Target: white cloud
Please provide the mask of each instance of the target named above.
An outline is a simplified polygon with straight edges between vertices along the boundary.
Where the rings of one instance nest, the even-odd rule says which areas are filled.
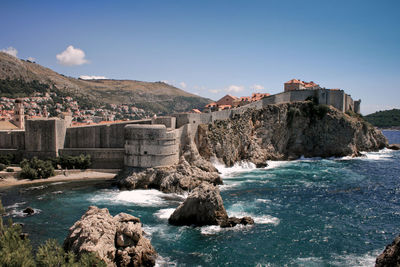
[[[90,62],[85,58],[85,54],[84,51],[78,48],[74,48],[71,44],[64,51],[59,54],[56,55],[59,64],[67,66],[71,66],[80,65]]]
[[[236,93],[244,90],[244,86],[232,85],[231,85],[226,89],[224,90],[227,92],[234,92]]]
[[[223,90],[213,89],[209,89],[211,90],[207,90],[210,92],[216,94],[222,91]]]
[[[2,49],[1,52],[4,52],[12,56],[17,57],[18,50],[16,48],[9,46],[11,47],[5,48],[7,49]]]
[[[187,86],[187,84],[186,83],[182,81],[182,82],[179,83],[179,84],[184,90]]]
[[[91,75],[93,76],[86,75],[82,75],[78,77],[81,79],[86,80],[101,79],[108,79],[107,77],[103,76],[99,76]]]
[[[32,62],[36,61],[35,60],[35,58],[33,57],[29,57],[26,59]]]
[[[254,84],[253,87],[255,91],[260,91],[265,89],[264,86],[256,84]]]
[[[245,88],[244,86],[232,85],[229,86],[229,87],[222,89],[209,89],[208,91],[214,94],[216,94],[221,92],[225,92],[232,93],[230,92],[237,93],[244,90]]]

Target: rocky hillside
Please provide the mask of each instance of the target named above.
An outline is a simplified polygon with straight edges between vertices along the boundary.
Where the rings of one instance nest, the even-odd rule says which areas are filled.
[[[138,107],[158,113],[171,113],[191,110],[193,108],[202,108],[211,100],[194,95],[162,82],[147,82],[128,80],[83,80],[65,76],[33,62],[21,60],[0,51],[0,79],[8,79],[13,80],[20,79],[26,82],[37,81],[42,84],[46,84],[80,97],[88,98],[97,103],[102,104],[133,104]]]
[[[259,110],[250,109],[240,115],[235,116],[230,120],[222,120],[206,125],[200,125],[199,130],[198,148],[201,155],[207,159],[214,157],[221,159],[226,165],[231,166],[238,161],[245,160],[250,161],[261,167],[267,160],[277,160],[296,159],[302,156],[309,157],[338,157],[350,155],[359,155],[360,151],[378,150],[387,146],[387,141],[381,132],[358,116],[350,116],[326,105],[317,105],[310,101],[270,105],[263,109]]]

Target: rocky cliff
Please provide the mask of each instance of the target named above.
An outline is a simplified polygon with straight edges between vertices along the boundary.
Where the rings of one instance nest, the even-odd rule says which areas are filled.
[[[243,160],[252,162],[259,166],[263,166],[267,160],[280,160],[295,159],[302,156],[309,157],[338,157],[352,155],[358,155],[362,151],[368,151],[381,149],[387,146],[387,141],[381,132],[365,121],[359,116],[354,114],[351,116],[343,113],[329,106],[316,104],[310,101],[269,105],[261,110],[249,109],[239,115],[235,115],[231,120],[220,120],[208,125],[200,125],[198,133],[198,148],[201,155],[207,159],[215,157],[223,161],[226,165],[231,166],[236,162]]]
[[[377,257],[375,267],[383,267],[396,266],[400,266],[400,235],[398,235],[391,244],[387,245],[384,251]]]
[[[179,164],[167,167],[143,169],[131,168],[126,168],[116,177],[118,186],[119,188],[124,190],[141,189],[156,189],[166,193],[181,193],[191,191],[204,181],[215,185],[222,184],[222,180],[219,175],[217,170],[211,163],[200,156],[194,144],[193,143],[185,148],[180,159]]]
[[[86,252],[92,252],[97,254],[97,256],[106,262],[107,266],[155,266],[156,252],[148,239],[144,237],[140,219],[125,213],[121,213],[113,217],[106,208],[100,209],[92,205],[85,214],[70,228],[69,233],[64,242],[64,247],[66,251],[70,250],[79,255]]]

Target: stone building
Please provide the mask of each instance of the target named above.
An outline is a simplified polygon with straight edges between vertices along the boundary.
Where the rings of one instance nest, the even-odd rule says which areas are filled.
[[[314,90],[322,88],[317,84],[312,81],[308,82],[302,81],[297,79],[293,79],[285,83],[284,84],[284,92],[299,90]]]
[[[11,122],[20,129],[24,129],[25,127],[25,119],[24,108],[24,104],[22,99],[16,99],[15,102],[14,113],[13,118]]]

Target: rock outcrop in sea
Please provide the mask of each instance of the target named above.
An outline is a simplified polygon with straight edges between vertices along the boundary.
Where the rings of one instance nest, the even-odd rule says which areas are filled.
[[[167,167],[142,169],[132,168],[125,168],[122,173],[118,175],[117,179],[119,188],[124,190],[141,189],[156,189],[166,193],[181,193],[191,191],[204,181],[208,182],[215,185],[222,184],[222,180],[219,175],[217,169],[208,161],[201,157],[193,143],[185,149],[183,154],[180,159],[179,164]]]
[[[219,225],[222,227],[232,227],[238,224],[254,224],[254,221],[249,217],[245,217],[240,219],[233,217],[229,218],[223,204],[222,198],[218,187],[208,183],[203,182],[191,192],[185,201],[173,212],[168,221],[171,225],[194,225],[198,226],[209,225]]]
[[[218,120],[210,124],[200,125],[198,133],[198,151],[206,160],[215,157],[231,167],[236,161],[248,161],[260,166],[268,160],[287,160],[296,159],[302,156],[309,157],[328,157],[357,156],[363,151],[374,151],[384,148],[389,144],[383,134],[356,114],[350,115],[343,113],[332,107],[325,105],[317,105],[311,101],[269,105],[261,110],[249,109],[228,120]]]
[[[143,236],[142,224],[140,223],[140,219],[125,213],[121,213],[113,217],[106,208],[100,209],[94,206],[90,206],[85,214],[69,229],[69,233],[64,242],[64,249],[73,251],[76,255],[81,255],[81,253],[90,252],[96,253],[98,257],[105,261],[108,266],[155,266],[156,252],[149,240]]]
[[[400,235],[398,235],[391,244],[387,245],[384,251],[377,257],[376,262],[376,267],[383,267],[400,266]]]

